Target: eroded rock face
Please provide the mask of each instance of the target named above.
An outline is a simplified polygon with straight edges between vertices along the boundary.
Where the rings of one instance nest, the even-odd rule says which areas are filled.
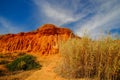
[[[54,26],[56,25],[50,24],[46,24],[42,26],[36,30],[32,32],[28,32],[26,33],[22,32],[17,34],[8,34],[1,36],[0,37],[0,52],[32,52],[30,53],[36,52],[42,54],[54,54],[58,52],[58,48],[59,46],[58,44],[60,40],[66,40],[71,37],[74,37],[74,35],[71,30],[70,30],[66,28],[61,28]]]

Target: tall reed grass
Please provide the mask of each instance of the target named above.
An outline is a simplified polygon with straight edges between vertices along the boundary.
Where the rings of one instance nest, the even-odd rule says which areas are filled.
[[[58,71],[61,76],[68,78],[84,78],[88,79],[103,80],[119,80],[120,78],[120,41],[113,40],[111,37],[106,37],[106,38],[94,41],[89,38],[90,37],[85,36],[80,39],[76,38],[69,39],[68,41],[64,41],[60,43],[59,48],[59,52],[62,56],[61,62],[59,66],[59,71]]]

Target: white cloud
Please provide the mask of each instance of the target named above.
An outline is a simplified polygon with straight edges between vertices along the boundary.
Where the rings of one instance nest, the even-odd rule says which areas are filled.
[[[85,2],[81,0],[62,0],[64,1],[58,0],[51,0],[51,2],[48,0],[33,0],[37,7],[39,12],[38,14],[43,13],[41,21],[52,23],[57,25],[61,25],[73,22],[76,22],[73,27],[75,31],[74,32],[80,36],[82,36],[85,29],[94,39],[94,37],[102,34],[103,35],[107,34],[105,32],[107,29],[108,31],[112,29],[119,27],[114,25],[120,23],[120,1],[118,0],[89,0]],[[92,14],[92,16],[89,16],[89,14]],[[87,19],[85,18],[86,16],[87,18]]]
[[[52,20],[52,19],[58,22],[59,22],[60,25],[65,23],[72,22],[73,22],[79,19],[79,17],[76,17],[71,14],[72,13],[68,11],[68,12],[64,10],[58,9],[60,8],[52,8],[52,6],[48,4],[49,5],[44,5],[43,8],[43,10],[46,16]]]
[[[105,35],[105,31],[108,30],[108,31],[117,27],[119,26],[115,26],[114,27],[115,23],[120,23],[120,21],[117,21],[118,17],[120,20],[119,15],[120,17],[120,8],[119,4],[118,4],[114,1],[109,1],[105,2],[103,1],[101,5],[96,8],[97,10],[96,14],[89,20],[88,20],[84,23],[80,26],[82,27],[77,28],[76,31],[76,32],[79,36],[83,36],[83,33],[82,32],[86,30],[87,30],[88,34],[90,34],[93,38],[100,35]],[[79,24],[76,24],[77,27]]]
[[[45,17],[44,16],[44,21],[54,23],[52,24],[62,25],[67,23],[74,22],[84,17],[86,15],[84,14],[74,14],[74,12],[78,9],[78,5],[80,5],[77,0],[75,1],[72,0],[72,2],[73,2],[71,6],[73,7],[69,8],[65,8],[65,5],[69,4],[68,3],[68,1],[66,0],[61,3],[63,4],[56,3],[58,4],[54,4],[47,1],[42,1],[42,2],[38,0],[34,0],[34,1],[38,8],[39,12],[41,12],[42,11]]]

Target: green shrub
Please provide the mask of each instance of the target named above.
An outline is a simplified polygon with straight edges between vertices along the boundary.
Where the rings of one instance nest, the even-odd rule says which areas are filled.
[[[37,59],[31,55],[24,55],[20,57],[14,60],[14,61],[7,65],[7,68],[11,71],[24,70],[28,70],[38,68],[42,67],[41,66],[38,62],[34,61]]]

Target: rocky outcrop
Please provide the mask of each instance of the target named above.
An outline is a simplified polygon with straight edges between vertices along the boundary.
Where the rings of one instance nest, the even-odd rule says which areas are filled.
[[[8,34],[0,36],[0,52],[27,52],[33,53],[34,52],[42,54],[54,54],[58,52],[58,50],[59,44],[58,46],[59,41],[64,40],[66,40],[71,37],[74,37],[74,35],[71,30],[66,28],[56,27],[55,25],[51,24],[46,24],[40,27],[36,30],[31,32],[21,32],[17,34]]]

